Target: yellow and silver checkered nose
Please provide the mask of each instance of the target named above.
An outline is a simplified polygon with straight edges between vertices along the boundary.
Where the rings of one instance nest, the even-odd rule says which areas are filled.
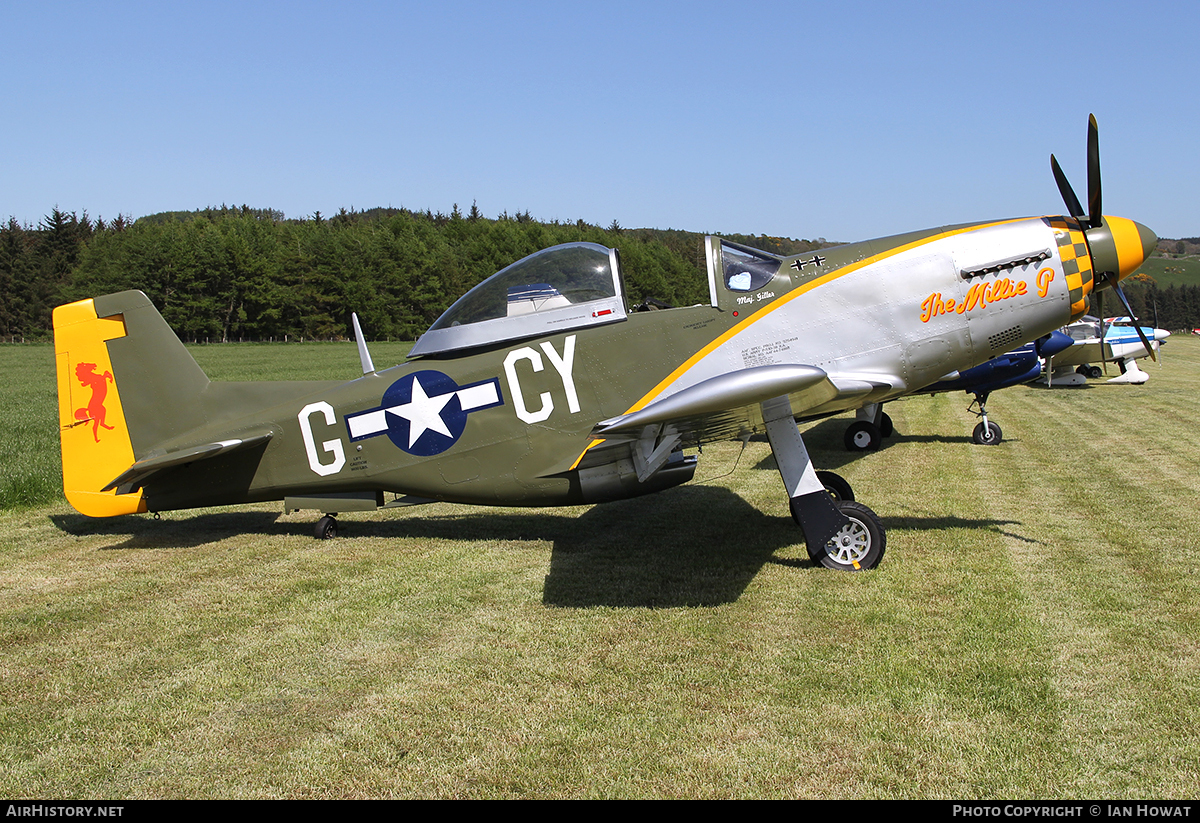
[[[1104,215],[1100,225],[1086,230],[1086,236],[1095,272],[1100,275],[1116,274],[1118,279],[1123,279],[1136,270],[1153,252],[1157,246],[1158,239],[1154,232],[1142,224],[1120,217]],[[1098,282],[1105,282],[1102,276]]]

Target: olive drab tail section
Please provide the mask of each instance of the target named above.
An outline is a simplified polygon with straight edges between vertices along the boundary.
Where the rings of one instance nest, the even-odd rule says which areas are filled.
[[[142,292],[125,292],[60,306],[53,313],[61,451],[65,495],[72,506],[83,515],[102,517],[147,511],[141,490],[126,495],[102,489],[158,443],[180,430],[196,425],[201,411],[196,400],[208,383],[207,377]]]

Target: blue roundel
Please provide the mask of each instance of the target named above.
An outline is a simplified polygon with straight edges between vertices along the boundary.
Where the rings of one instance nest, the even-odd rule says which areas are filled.
[[[394,382],[385,392],[382,403],[387,423],[387,436],[396,446],[409,453],[421,456],[432,456],[447,450],[458,440],[465,428],[467,415],[458,396],[459,386],[448,376],[438,371],[424,370],[407,375]]]
[[[497,378],[491,378],[461,387],[449,376],[435,370],[425,370],[405,375],[392,383],[384,393],[381,405],[345,415],[345,420],[352,443],[386,434],[394,445],[408,453],[420,456],[430,456],[442,453],[454,445],[464,432],[468,413],[504,405]]]

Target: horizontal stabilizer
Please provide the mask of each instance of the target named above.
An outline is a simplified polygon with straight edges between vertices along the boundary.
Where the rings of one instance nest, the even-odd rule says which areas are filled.
[[[217,456],[232,451],[264,443],[271,439],[273,432],[268,431],[246,437],[202,444],[168,452],[160,455],[139,460],[105,486],[102,491],[117,489],[123,494],[131,492],[142,486],[146,479],[158,472],[169,468]]]

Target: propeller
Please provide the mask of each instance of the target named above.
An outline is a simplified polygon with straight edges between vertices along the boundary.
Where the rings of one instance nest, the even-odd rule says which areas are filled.
[[[1087,147],[1088,208],[1086,213],[1055,156],[1051,154],[1051,168],[1068,213],[1085,225],[1084,233],[1093,265],[1097,305],[1102,324],[1101,349],[1103,357],[1103,318],[1101,288],[1112,288],[1129,317],[1133,318],[1141,342],[1152,359],[1158,360],[1154,349],[1135,318],[1119,281],[1137,268],[1152,252],[1157,244],[1157,237],[1146,226],[1121,218],[1106,218],[1102,212],[1102,203],[1098,129],[1094,114],[1089,116]]]
[[[1098,129],[1098,125],[1094,114],[1089,114],[1089,120],[1087,146],[1088,207],[1089,223],[1093,228],[1098,227],[1102,224],[1103,217],[1101,206],[1101,184]]]
[[[1107,377],[1107,364],[1108,360],[1105,347],[1105,340],[1109,327],[1106,323],[1103,308],[1103,291],[1096,291],[1096,308],[1099,319],[1099,346],[1101,357],[1101,363],[1104,375]]]
[[[1087,147],[1088,210],[1086,224],[1090,229],[1101,226],[1103,218],[1101,208],[1102,202],[1099,149],[1098,144],[1098,125],[1094,115],[1089,115]],[[1051,166],[1058,187],[1070,215],[1076,218],[1083,218],[1085,213],[1074,191],[1054,154],[1051,154]]]
[[[1134,315],[1127,299],[1117,280],[1110,275],[1113,289],[1125,310],[1127,316],[1131,319],[1141,341],[1153,361],[1157,362],[1157,356],[1154,348],[1143,331],[1138,320]]]
[[[1057,161],[1055,155],[1051,153],[1051,167],[1061,195],[1067,208],[1069,214],[1074,217],[1078,217],[1083,214],[1083,210],[1069,182]]]

